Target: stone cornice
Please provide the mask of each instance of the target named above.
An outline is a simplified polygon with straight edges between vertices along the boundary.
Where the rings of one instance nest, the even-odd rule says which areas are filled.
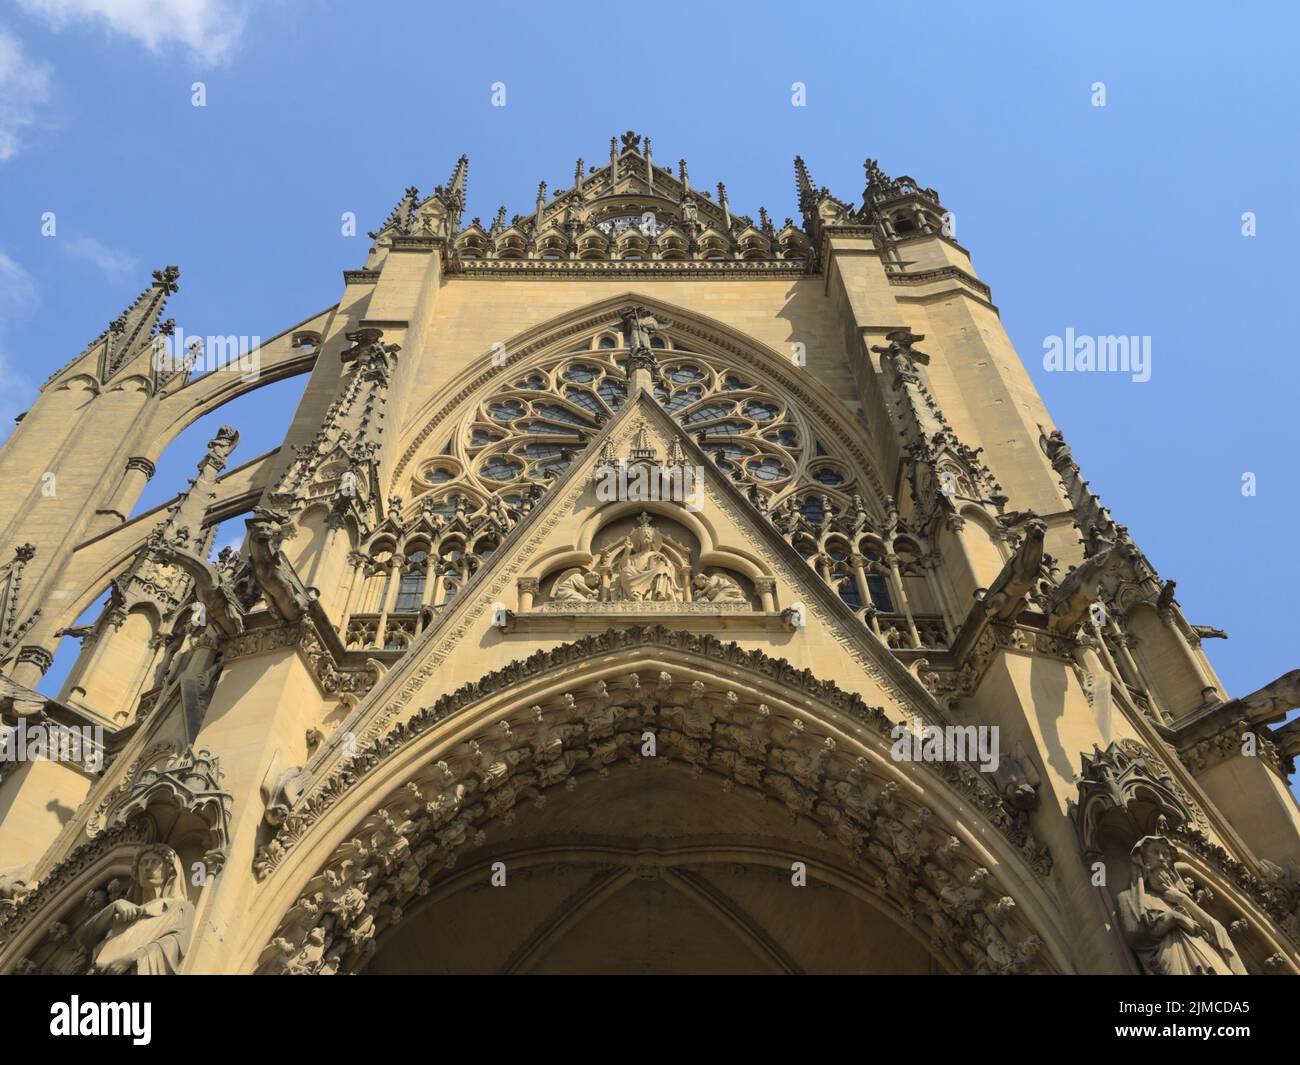
[[[955,266],[947,266],[929,270],[907,273],[891,273],[887,276],[891,285],[920,285],[947,279],[956,279],[980,293],[987,299],[992,296],[990,287],[970,274]]]
[[[223,641],[222,652],[226,662],[291,647],[301,656],[323,694],[334,695],[345,693],[360,697],[367,693],[402,653],[376,650],[350,651],[344,647],[335,628],[317,601],[313,601],[311,613],[301,621],[278,625],[267,611],[249,616],[245,632]]]
[[[425,235],[398,235],[391,238],[390,249],[397,251],[408,251],[428,253],[439,249],[444,246],[445,242],[441,237]]]
[[[704,279],[724,277],[730,280],[803,279],[817,276],[817,270],[806,263],[792,265],[792,260],[554,260],[498,259],[467,260],[453,259],[448,271],[449,278],[532,280],[548,280],[558,278],[645,278],[660,275],[674,279]]]

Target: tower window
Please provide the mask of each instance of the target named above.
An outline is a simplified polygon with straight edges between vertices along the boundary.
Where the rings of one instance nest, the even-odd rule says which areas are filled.
[[[894,613],[895,609],[889,589],[888,582],[882,574],[872,573],[866,576],[868,589],[873,605],[882,613]]]
[[[427,553],[417,552],[411,556],[407,570],[401,575],[394,611],[400,613],[417,612],[423,604],[426,581]]]

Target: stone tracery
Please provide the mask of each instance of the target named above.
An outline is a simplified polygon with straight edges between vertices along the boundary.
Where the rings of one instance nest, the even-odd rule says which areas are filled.
[[[391,598],[392,579],[386,571],[424,549],[425,536],[411,528],[416,522],[482,521],[490,512],[504,515],[506,527],[535,507],[550,484],[567,470],[609,419],[626,405],[633,344],[653,354],[654,396],[711,459],[865,624],[894,649],[947,647],[960,616],[949,604],[937,576],[938,557],[924,535],[909,528],[890,499],[880,500],[835,437],[819,436],[807,414],[761,371],[706,352],[686,334],[644,312],[649,325],[644,335],[628,323],[629,310],[579,344],[509,367],[507,385],[486,392],[440,444],[422,449],[427,458],[415,460],[404,538],[415,547],[395,552],[393,534],[379,534],[370,550],[368,596],[383,598],[374,578],[380,573]],[[482,558],[463,536],[452,539],[451,558],[432,565],[424,603],[435,609],[469,578]],[[348,628],[348,646],[383,646],[377,608],[370,608],[367,617]],[[583,580],[571,574],[566,599],[599,598],[582,595]],[[416,616],[397,622],[413,635],[421,624]],[[713,601],[740,602],[733,592]],[[433,589],[439,571],[447,577]]]

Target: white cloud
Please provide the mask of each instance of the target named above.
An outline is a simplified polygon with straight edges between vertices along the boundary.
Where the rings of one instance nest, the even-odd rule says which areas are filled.
[[[0,27],[0,163],[9,160],[21,150],[24,130],[37,123],[41,106],[48,98],[50,86],[49,66],[27,56],[20,41],[4,28]]]
[[[13,309],[29,304],[36,296],[36,286],[30,274],[14,260],[4,252],[0,250],[0,324],[3,324]]]
[[[60,242],[64,251],[76,258],[86,261],[110,276],[115,276],[133,273],[138,262],[134,257],[111,248],[91,237],[82,236],[65,239]]]
[[[173,43],[183,45],[198,59],[215,64],[229,58],[244,28],[245,16],[230,0],[18,0],[28,12],[43,18],[57,30],[76,22],[89,21],[105,25],[110,31],[130,37],[157,54]]]
[[[32,306],[37,298],[37,288],[30,274],[4,252],[0,250],[0,438],[7,437],[13,425],[13,418],[25,408],[27,399],[34,391],[34,382],[10,359],[4,335],[15,315]]]

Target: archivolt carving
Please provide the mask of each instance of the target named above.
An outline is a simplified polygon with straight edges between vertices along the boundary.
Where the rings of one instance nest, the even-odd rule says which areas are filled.
[[[647,772],[643,748],[647,732],[656,738],[656,758],[785,808],[791,819],[812,822],[822,839],[835,839],[856,857],[865,879],[897,915],[924,928],[934,950],[975,971],[1016,972],[1037,968],[1041,942],[987,870],[976,866],[957,839],[937,823],[933,812],[865,759],[839,750],[834,738],[817,734],[806,722],[725,688],[660,672],[651,677],[633,673],[571,691],[502,720],[449,750],[393,792],[308,885],[260,959],[263,970],[298,974],[355,971],[368,961],[377,937],[396,924],[441,870],[453,867],[461,851],[482,843],[493,820],[511,821],[520,802],[545,805],[553,788],[575,789],[584,781],[603,778],[616,766]],[[263,871],[283,853],[272,848],[262,853]],[[864,707],[866,720],[883,722],[881,711]],[[410,737],[425,723],[418,720],[398,731]]]
[[[376,936],[397,922],[439,869],[452,867],[463,848],[480,844],[494,819],[511,820],[520,801],[543,804],[556,786],[569,790],[605,776],[615,767],[643,771],[645,733],[655,735],[656,758],[785,808],[790,816],[845,847],[860,864],[864,877],[905,919],[922,924],[936,946],[960,967],[1013,972],[1032,967],[1039,942],[1028,927],[1011,919],[1015,907],[995,892],[989,875],[962,858],[962,844],[877,764],[840,748],[834,737],[818,733],[800,713],[718,684],[709,673],[631,672],[600,677],[510,714],[444,750],[386,798],[350,841],[340,846],[286,917],[260,963],[267,971],[310,972],[354,971],[365,963]],[[812,693],[860,726],[886,737],[892,727],[882,711],[779,660],[700,636],[656,630],[608,633],[530,657],[442,699],[367,748],[287,816],[277,835],[259,852],[254,871],[262,878],[281,866],[288,852],[361,777],[457,711],[513,687],[532,674],[646,642],[693,651],[705,659],[723,659],[789,689]],[[991,783],[966,764],[917,767],[921,773],[938,768],[949,784],[993,822],[1041,875],[1049,868],[1046,850],[1029,836],[1024,815],[1004,804]]]

